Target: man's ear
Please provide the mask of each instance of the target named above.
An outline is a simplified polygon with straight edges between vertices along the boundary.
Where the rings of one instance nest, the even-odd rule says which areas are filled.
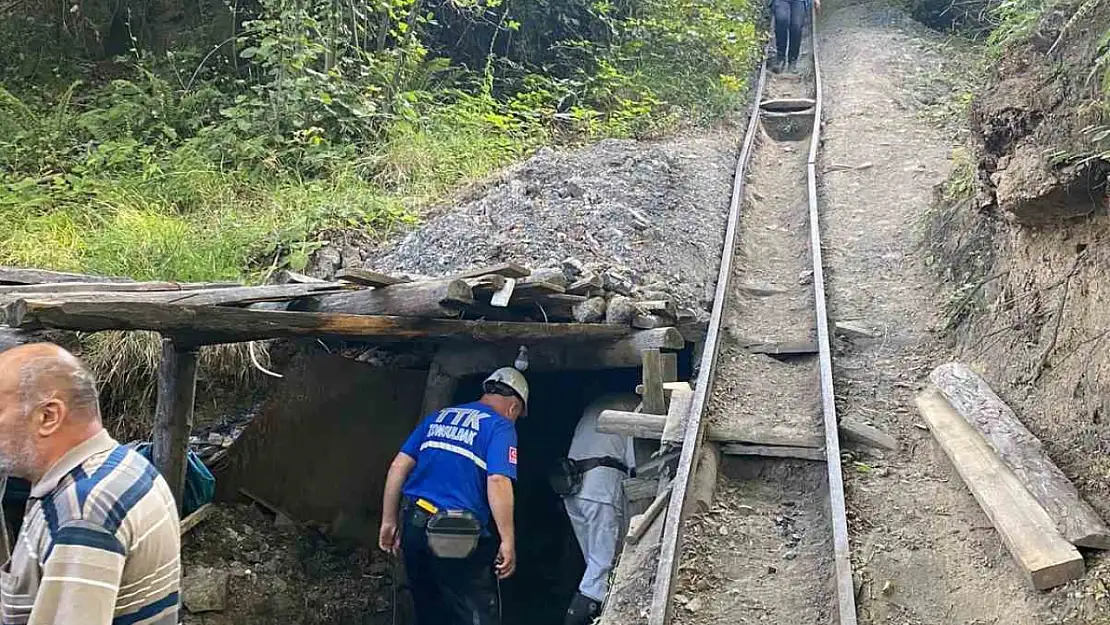
[[[62,425],[67,416],[68,412],[67,407],[63,401],[57,398],[51,398],[41,405],[38,411],[36,427],[38,435],[45,438],[54,434]]]

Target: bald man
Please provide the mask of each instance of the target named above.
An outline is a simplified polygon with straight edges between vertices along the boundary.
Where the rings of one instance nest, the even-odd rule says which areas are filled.
[[[102,426],[95,380],[75,356],[54,344],[33,344],[0,352],[0,472],[29,480],[33,484],[20,535],[11,558],[0,571],[0,606],[4,625],[175,625],[178,619],[180,575],[179,518],[168,484],[142,456],[112,439]]]

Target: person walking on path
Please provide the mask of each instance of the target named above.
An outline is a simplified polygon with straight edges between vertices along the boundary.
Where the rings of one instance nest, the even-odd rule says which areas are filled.
[[[32,483],[22,527],[12,555],[0,571],[0,610],[7,625],[175,625],[178,621],[180,589],[180,546],[178,509],[167,482],[141,454],[116,442],[103,428],[94,378],[76,357],[56,345],[41,343],[12,348],[0,353],[0,474],[18,476]]]
[[[526,412],[529,389],[523,374],[508,366],[492,373],[483,384],[483,396],[476,402],[445,408],[425,417],[404,444],[389,469],[384,490],[379,546],[382,550],[402,557],[413,598],[417,625],[495,625],[499,620],[498,580],[511,576],[516,568],[513,482],[517,475],[517,449],[516,420]],[[491,517],[497,533],[491,531]]]
[[[794,74],[797,70],[797,63],[799,58],[803,27],[812,7],[820,9],[820,0],[771,0],[774,25],[774,39],[776,55],[771,68],[774,73],[780,73],[785,69]]]

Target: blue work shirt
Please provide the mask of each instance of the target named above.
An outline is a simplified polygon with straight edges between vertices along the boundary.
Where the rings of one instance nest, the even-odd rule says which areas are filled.
[[[487,476],[503,475],[515,480],[517,476],[517,436],[513,422],[480,401],[443,409],[425,417],[402,446],[401,451],[416,460],[416,465],[404,483],[402,494],[412,499],[423,498],[441,508],[452,510],[467,510],[474,514],[484,527],[488,527],[491,513],[487,493]]]

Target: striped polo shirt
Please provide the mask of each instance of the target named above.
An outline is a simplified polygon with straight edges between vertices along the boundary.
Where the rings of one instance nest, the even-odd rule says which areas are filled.
[[[69,451],[32,488],[23,525],[11,558],[0,571],[0,622],[4,625],[176,625],[178,618],[180,581],[180,545],[178,512],[167,483],[147,460],[103,431]]]

